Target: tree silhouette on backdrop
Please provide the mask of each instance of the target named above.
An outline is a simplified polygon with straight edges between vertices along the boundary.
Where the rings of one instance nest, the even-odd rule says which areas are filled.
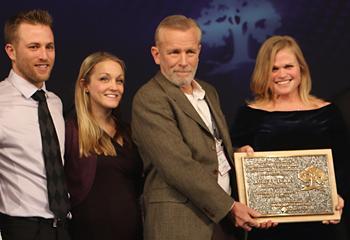
[[[249,57],[249,51],[248,41],[250,36],[258,42],[262,42],[269,36],[273,34],[280,25],[280,16],[269,1],[265,0],[213,0],[207,8],[202,9],[201,15],[197,20],[203,31],[203,43],[208,45],[210,47],[216,47],[226,45],[230,40],[233,46],[231,57],[229,61],[224,63],[215,61],[211,61],[215,66],[212,73],[226,73],[236,68],[239,63],[251,62],[254,60]]]

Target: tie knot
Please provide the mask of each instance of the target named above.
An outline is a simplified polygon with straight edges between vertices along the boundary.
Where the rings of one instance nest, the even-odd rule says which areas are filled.
[[[42,90],[37,90],[32,96],[33,99],[39,102],[46,101],[45,92]]]

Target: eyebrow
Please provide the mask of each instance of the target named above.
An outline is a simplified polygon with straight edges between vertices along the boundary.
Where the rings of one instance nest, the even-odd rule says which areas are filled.
[[[111,76],[111,74],[107,72],[103,72],[98,75],[106,75]],[[123,74],[125,73],[120,73],[122,74],[117,75],[117,78],[126,76]]]
[[[54,46],[54,42],[48,42],[44,43],[37,41],[33,41],[25,43],[26,45],[33,44],[48,45],[53,44]]]
[[[275,68],[285,67],[289,66],[293,66],[296,64],[294,63],[288,63],[284,64],[280,66],[278,66],[274,64],[272,67]]]

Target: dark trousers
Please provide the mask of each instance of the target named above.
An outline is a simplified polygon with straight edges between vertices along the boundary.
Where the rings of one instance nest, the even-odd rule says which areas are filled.
[[[46,219],[38,217],[15,217],[6,215],[0,213],[0,223],[1,235],[3,240],[70,240],[67,228],[68,228],[66,221],[59,221],[57,222],[53,219]]]

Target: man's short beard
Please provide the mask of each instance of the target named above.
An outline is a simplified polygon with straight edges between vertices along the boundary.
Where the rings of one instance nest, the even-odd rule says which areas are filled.
[[[190,85],[193,79],[194,79],[192,76],[191,78],[178,80],[179,79],[168,78],[168,80],[177,86],[180,87],[188,85]]]
[[[188,85],[192,84],[191,83],[194,79],[196,73],[197,67],[195,67],[192,71],[193,74],[192,74],[186,78],[182,79],[177,77],[175,73],[171,74],[171,76],[166,75],[166,78],[171,82],[177,86],[180,87]]]

